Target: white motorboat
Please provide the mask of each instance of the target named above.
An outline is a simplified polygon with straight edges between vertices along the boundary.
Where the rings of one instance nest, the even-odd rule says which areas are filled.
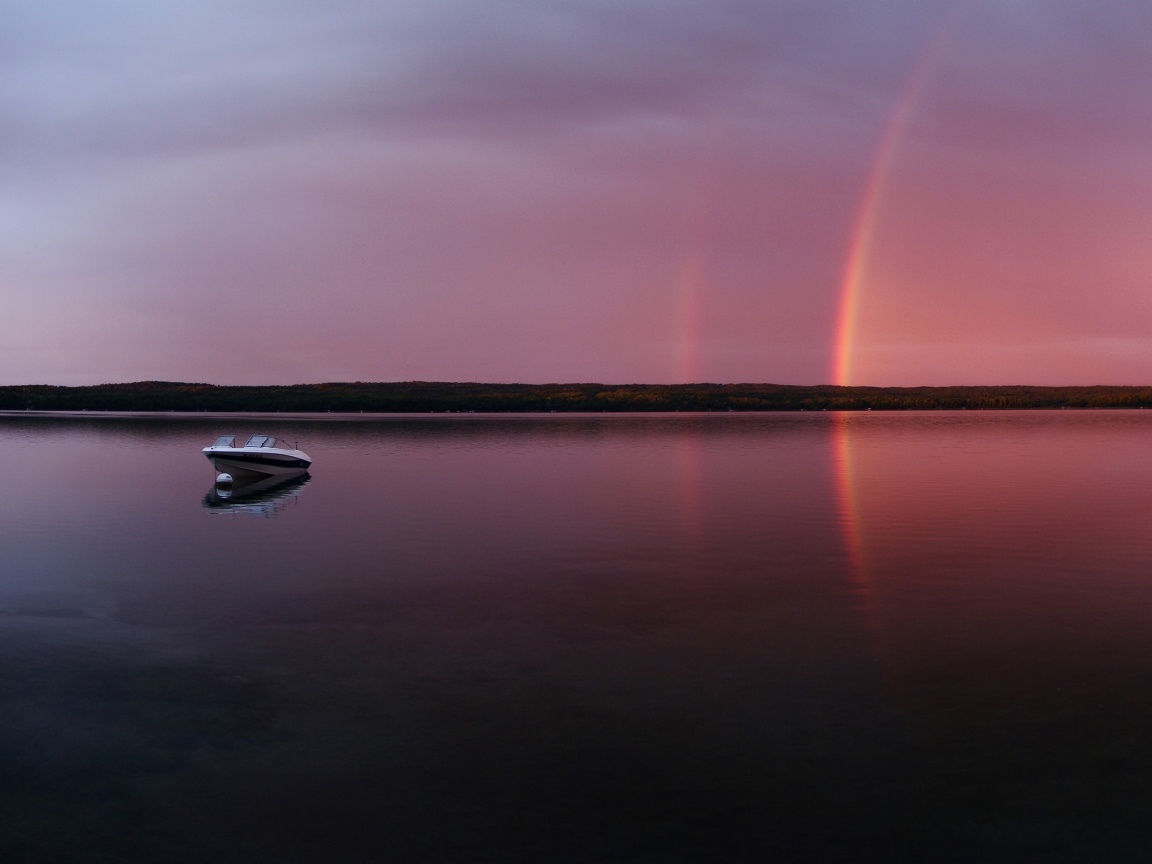
[[[252,435],[243,446],[236,447],[236,436],[225,435],[220,437],[211,445],[201,450],[213,464],[217,471],[239,476],[265,476],[298,474],[307,471],[313,461],[308,455],[269,435]]]

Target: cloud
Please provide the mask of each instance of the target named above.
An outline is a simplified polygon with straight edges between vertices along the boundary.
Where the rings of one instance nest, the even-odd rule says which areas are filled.
[[[1023,331],[1043,342],[1025,316],[1043,290],[1054,299],[1038,317],[1045,332],[1091,346],[1134,315],[1141,262],[1129,224],[1142,224],[1143,155],[1151,118],[1138,82],[1147,77],[1152,13],[1129,1],[1073,8],[1046,3],[856,2],[438,0],[384,3],[366,0],[189,0],[149,5],[106,2],[0,2],[0,254],[25,345],[56,346],[43,364],[59,381],[164,376],[238,382],[377,378],[674,380],[694,351],[701,375],[717,380],[820,380],[825,378],[848,234],[883,132],[929,41],[951,9],[966,9],[930,74],[888,175],[872,266],[884,278],[866,315],[878,345],[982,342],[978,323],[994,312],[998,340]],[[1108,272],[1107,302],[1092,303],[1080,277]],[[68,304],[67,332],[48,332],[49,303]],[[931,310],[954,309],[946,326]]]
[[[829,72],[846,81],[874,74],[867,64],[889,56],[875,47],[863,52],[845,36],[846,25],[829,29],[827,12],[799,2],[586,2],[530,3],[520,0],[451,3],[169,3],[154,7],[108,3],[60,3],[0,9],[7,40],[18,48],[0,59],[8,156],[34,162],[43,158],[143,157],[223,147],[252,146],[355,127],[370,135],[486,134],[508,137],[631,116],[681,116],[777,80],[789,98],[831,87]],[[839,10],[849,22],[861,18],[848,3]],[[863,61],[848,69],[845,58]]]

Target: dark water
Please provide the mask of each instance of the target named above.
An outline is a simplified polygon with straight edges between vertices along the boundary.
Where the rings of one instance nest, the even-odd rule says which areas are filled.
[[[0,417],[0,861],[339,862],[1136,861],[1152,843],[1152,412],[471,417],[348,419]],[[316,461],[310,478],[278,488],[213,493],[213,471],[198,451],[220,434],[260,431],[297,441]]]

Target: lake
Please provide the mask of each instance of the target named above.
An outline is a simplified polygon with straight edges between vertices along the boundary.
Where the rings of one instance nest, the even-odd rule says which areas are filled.
[[[1152,838],[1152,411],[970,413],[315,416],[0,416],[0,860],[7,862],[356,862],[1127,861],[1146,855]],[[310,476],[277,488],[218,492],[201,449],[221,434],[260,432],[296,442],[315,459]]]

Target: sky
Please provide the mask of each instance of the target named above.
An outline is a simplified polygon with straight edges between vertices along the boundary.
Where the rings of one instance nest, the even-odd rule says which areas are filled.
[[[1152,384],[1152,5],[1142,0],[226,0],[0,0],[0,384],[86,384],[147,380],[256,384],[362,381],[835,383],[886,386],[990,384]]]

